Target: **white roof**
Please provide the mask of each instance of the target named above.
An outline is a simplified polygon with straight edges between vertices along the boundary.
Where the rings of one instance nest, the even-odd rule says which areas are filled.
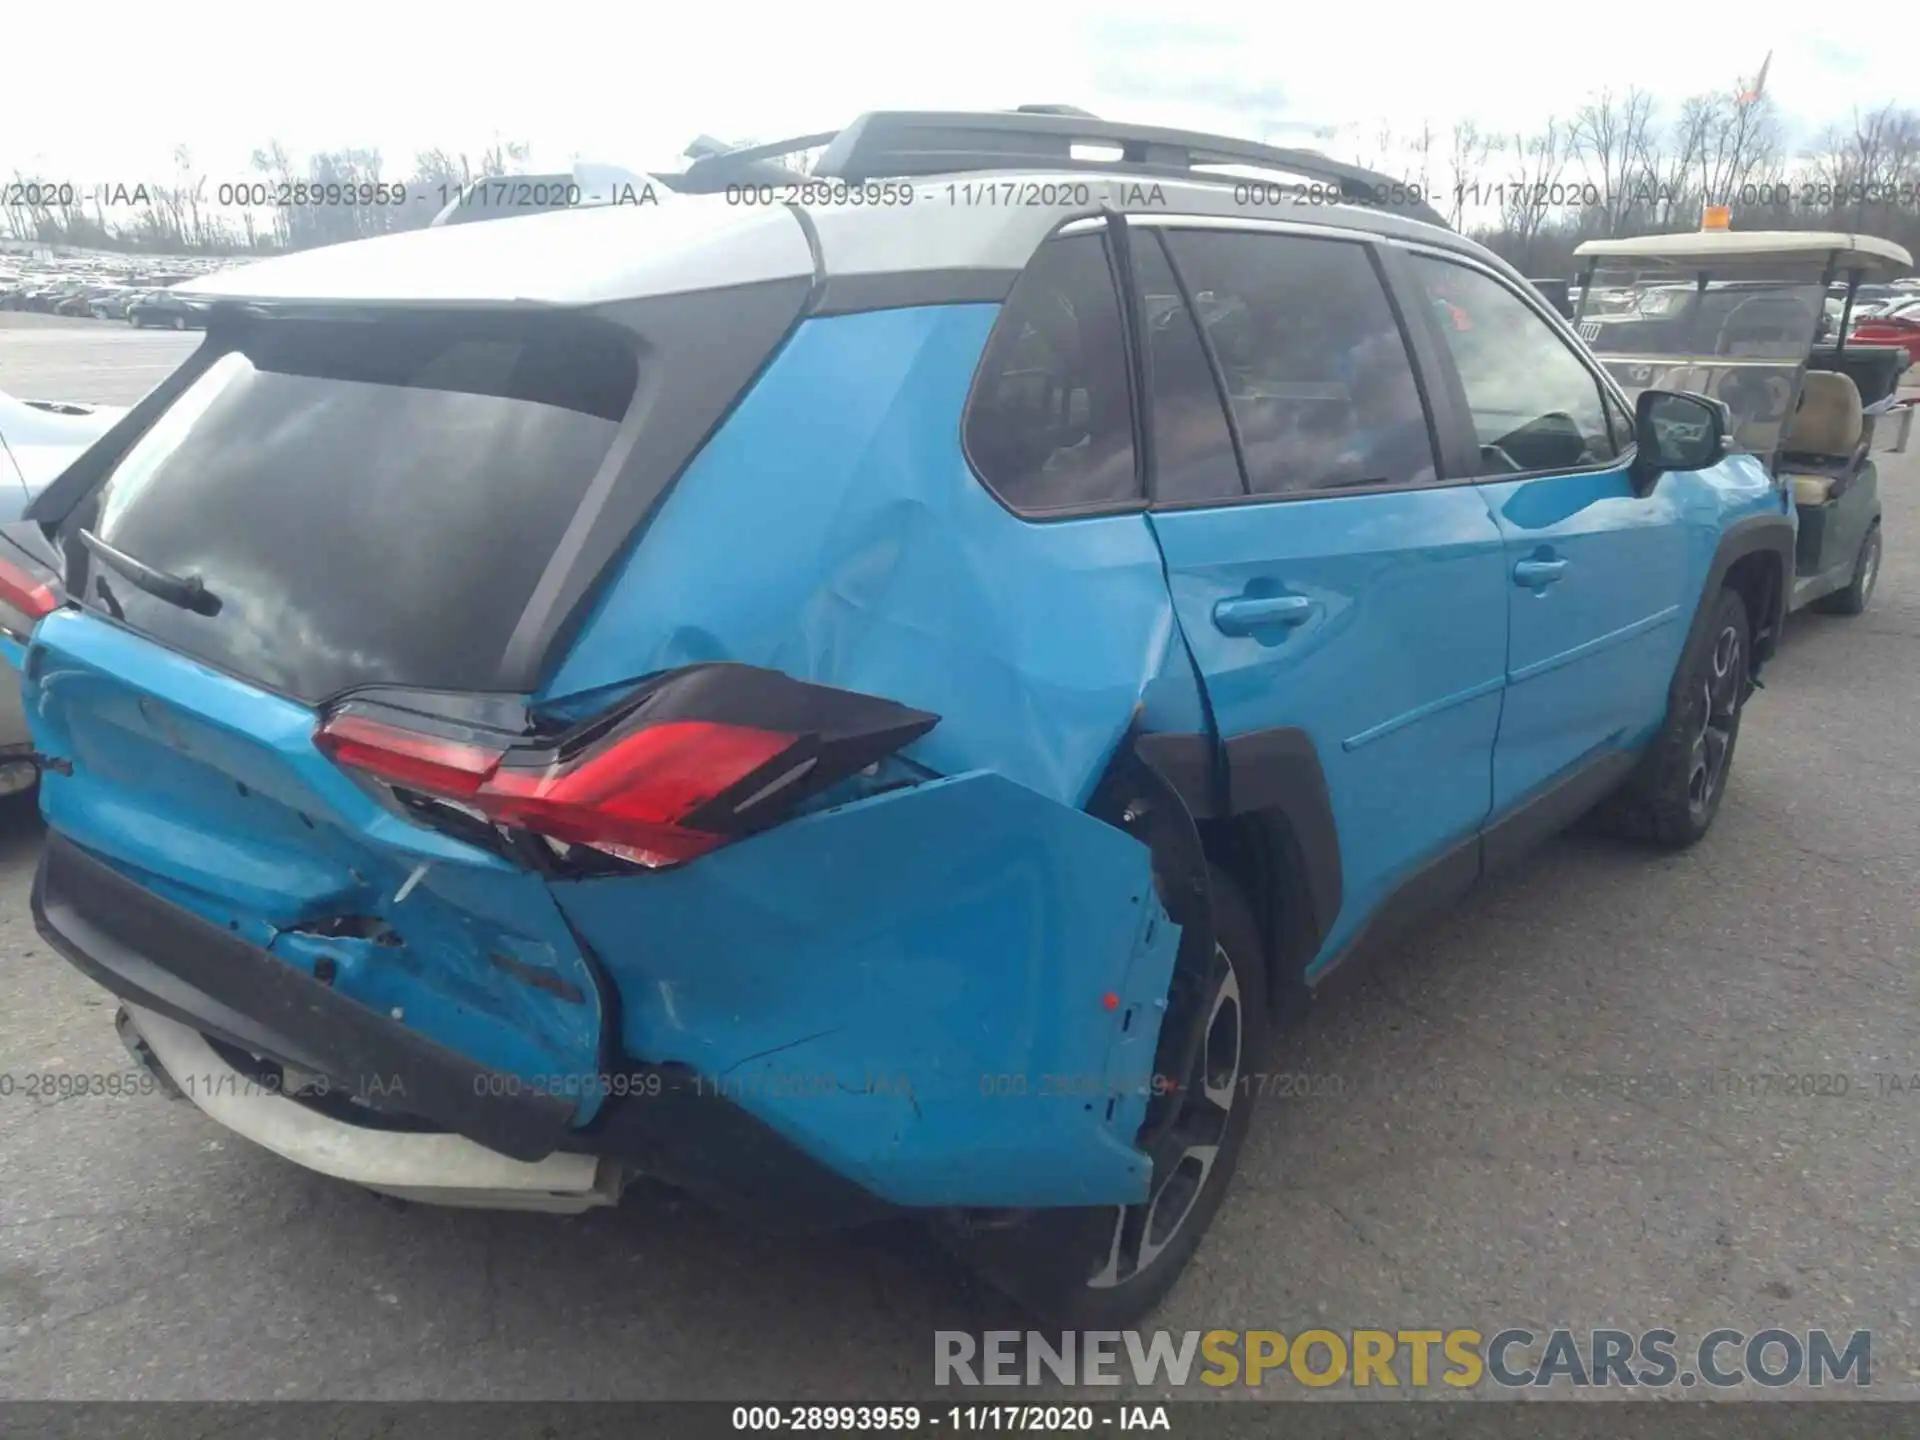
[[[1910,252],[1894,242],[1868,235],[1843,232],[1702,230],[1695,232],[1582,242],[1574,252],[1577,257],[1622,258],[1684,264],[1832,256],[1841,269],[1859,268],[1884,274],[1913,267]]]
[[[1018,204],[1000,193],[1012,183],[978,176],[934,177],[853,188],[878,195],[878,202],[807,206],[805,224],[788,204],[744,203],[753,196],[687,195],[656,186],[657,203],[593,206],[412,231],[303,251],[202,276],[173,287],[176,292],[197,298],[326,303],[581,306],[811,276],[829,277],[1021,270],[1046,236],[1066,220],[1110,208],[1162,214],[1220,215],[1360,229],[1484,253],[1447,232],[1381,211],[1335,206],[1248,207],[1221,182],[1022,172]],[[1034,193],[1061,203],[1025,203]]]
[[[784,207],[762,208],[726,204],[724,196],[682,197],[662,190],[658,204],[615,205],[525,215],[473,224],[429,228],[306,250],[196,278],[172,287],[177,294],[230,299],[503,304],[566,306],[812,275],[814,265],[805,233]]]

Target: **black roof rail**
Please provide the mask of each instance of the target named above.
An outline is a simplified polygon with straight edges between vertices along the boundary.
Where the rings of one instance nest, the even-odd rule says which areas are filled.
[[[1450,228],[1413,185],[1307,150],[1277,147],[1230,137],[1102,120],[1070,105],[1032,105],[1005,112],[868,112],[843,129],[699,156],[683,174],[658,176],[674,189],[703,194],[742,182],[760,183],[808,179],[774,163],[779,157],[825,146],[811,176],[848,182],[989,170],[1039,168],[1205,180],[1226,178],[1195,170],[1201,166],[1238,165],[1281,172],[1334,187],[1344,202],[1392,211],[1445,230]],[[1118,160],[1075,158],[1075,145],[1120,151]]]
[[[1415,188],[1376,172],[1305,150],[1275,147],[1230,137],[1109,121],[1059,112],[1069,107],[1032,108],[1009,112],[869,112],[833,137],[813,174],[848,181],[997,169],[1048,168],[1200,179],[1223,178],[1194,173],[1197,166],[1236,165],[1275,170],[1334,186],[1346,202],[1398,212],[1440,228],[1449,228]],[[1117,161],[1075,158],[1075,145],[1119,150]]]

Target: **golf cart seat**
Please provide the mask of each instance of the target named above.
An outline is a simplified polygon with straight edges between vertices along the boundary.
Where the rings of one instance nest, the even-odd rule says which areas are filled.
[[[1674,367],[1658,375],[1654,382],[1656,388],[1704,395],[1713,398],[1713,373],[1710,367],[1687,364]]]
[[[1809,370],[1805,375],[1799,404],[1782,445],[1782,471],[1794,488],[1796,504],[1803,507],[1825,505],[1836,483],[1857,466],[1866,428],[1860,391],[1852,378],[1838,372]]]

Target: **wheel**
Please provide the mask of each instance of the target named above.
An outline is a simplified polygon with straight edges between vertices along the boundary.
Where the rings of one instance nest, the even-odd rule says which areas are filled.
[[[184,318],[179,316],[175,316],[172,321],[172,328],[177,331],[185,330],[185,325]]]
[[[1744,703],[1750,691],[1750,621],[1741,594],[1727,587],[1713,601],[1708,642],[1689,665],[1666,721],[1629,781],[1595,812],[1604,829],[1676,850],[1689,847],[1708,833],[1721,802],[1733,761]]]
[[[1202,996],[1208,1018],[1205,1041],[1177,1088],[1177,1113],[1166,1140],[1152,1146],[1154,1165],[1148,1200],[1137,1205],[1040,1210],[1016,1225],[948,1236],[963,1259],[987,1280],[1043,1320],[1067,1328],[1121,1328],[1143,1317],[1160,1303],[1195,1254],[1229,1187],[1248,1128],[1268,1026],[1261,937],[1248,902],[1217,868],[1209,873],[1217,941]]]
[[[1827,613],[1857,616],[1867,608],[1880,570],[1882,543],[1880,523],[1875,520],[1864,537],[1850,584],[1845,588],[1814,602],[1811,608]]]

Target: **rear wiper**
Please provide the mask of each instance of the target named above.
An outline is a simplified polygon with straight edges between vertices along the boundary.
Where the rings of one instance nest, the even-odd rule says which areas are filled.
[[[101,561],[123,575],[139,588],[167,602],[209,617],[221,610],[221,600],[209,591],[198,575],[180,576],[151,567],[108,544],[90,531],[82,528],[78,537]]]

